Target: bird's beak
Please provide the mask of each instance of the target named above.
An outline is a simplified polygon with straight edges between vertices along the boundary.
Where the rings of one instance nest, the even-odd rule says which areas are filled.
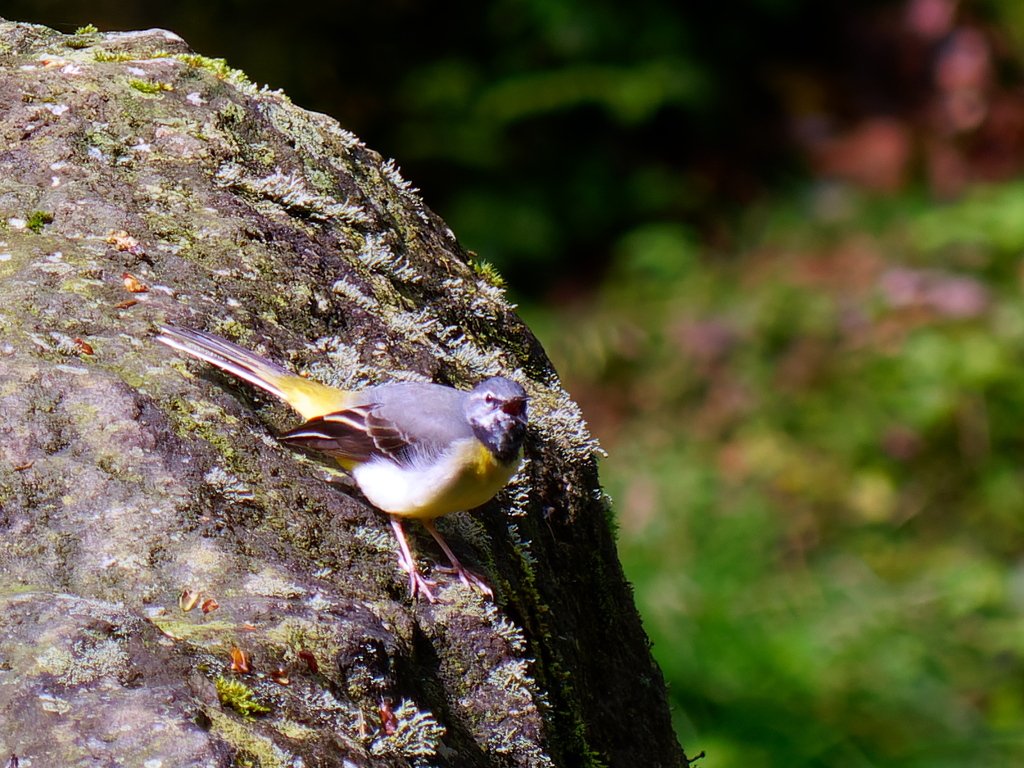
[[[521,420],[525,413],[528,398],[524,397],[517,397],[504,401],[500,407],[503,412],[509,415],[517,418]]]

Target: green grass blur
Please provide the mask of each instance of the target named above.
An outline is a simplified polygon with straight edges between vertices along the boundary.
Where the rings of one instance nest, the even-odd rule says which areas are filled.
[[[939,205],[916,193],[871,198],[848,187],[822,186],[800,201],[763,205],[743,218],[735,244],[726,250],[701,245],[686,229],[673,225],[645,225],[621,238],[610,278],[595,301],[573,309],[528,310],[526,315],[592,418],[609,454],[601,471],[619,513],[621,554],[670,688],[678,733],[689,754],[706,749],[705,768],[836,766],[920,768],[1024,765],[1024,304],[1021,294],[1024,241],[1024,183],[974,188],[955,203]]]

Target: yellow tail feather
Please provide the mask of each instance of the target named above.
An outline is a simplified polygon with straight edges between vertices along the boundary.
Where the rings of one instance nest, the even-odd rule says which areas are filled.
[[[200,331],[164,326],[155,340],[205,361],[274,395],[287,403],[306,420],[344,409],[351,403],[354,393],[327,386],[318,382],[301,377],[273,362],[217,336]]]

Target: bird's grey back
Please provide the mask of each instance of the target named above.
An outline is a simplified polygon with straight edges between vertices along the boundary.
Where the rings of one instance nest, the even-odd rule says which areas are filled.
[[[374,416],[401,426],[400,430],[410,442],[429,452],[433,448],[442,448],[456,440],[473,437],[473,431],[464,414],[464,403],[469,393],[441,385],[428,383],[402,382],[372,388],[361,393],[356,404],[377,404],[373,411]]]

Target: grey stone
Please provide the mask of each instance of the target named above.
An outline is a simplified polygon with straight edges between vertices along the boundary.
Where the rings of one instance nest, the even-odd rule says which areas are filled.
[[[217,61],[195,55],[169,31],[61,34],[39,26],[0,24],[0,479],[0,756],[24,766],[578,766],[677,766],[686,761],[672,734],[663,687],[616,556],[594,458],[596,446],[536,340],[516,317],[491,271],[472,260],[397,170],[328,117],[304,111]],[[397,379],[435,380],[464,388],[498,371],[520,380],[533,396],[527,462],[517,478],[490,505],[440,521],[452,544],[495,588],[493,604],[435,568],[441,603],[410,602],[386,518],[368,506],[335,468],[280,447],[273,435],[299,423],[285,405],[152,341],[153,328],[167,321],[213,331],[328,383],[353,387]],[[439,555],[428,538],[416,535],[417,554],[424,567]]]

